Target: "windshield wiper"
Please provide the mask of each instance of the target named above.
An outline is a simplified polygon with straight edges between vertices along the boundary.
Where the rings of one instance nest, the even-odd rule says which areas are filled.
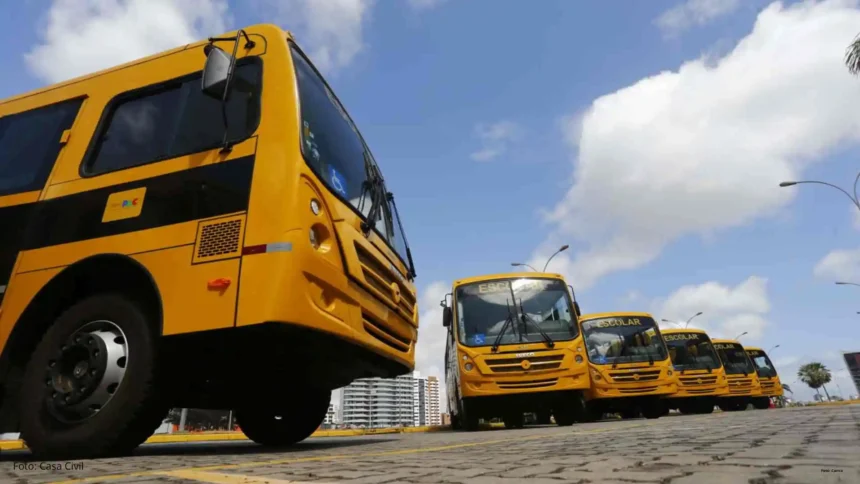
[[[401,218],[394,199],[393,193],[389,192],[387,194],[387,198],[394,211],[406,251],[406,255],[408,259],[410,276],[413,280],[417,275],[415,271],[415,267],[410,248],[402,224]]]
[[[514,321],[510,308],[510,304],[506,298],[506,306],[508,310],[508,316],[505,321],[491,348],[491,352],[497,352],[500,343],[502,338],[506,331],[509,326],[513,326]]]
[[[540,327],[539,323],[535,322],[525,311],[522,302],[521,298],[519,303],[521,314],[522,319],[524,323],[530,323],[536,328],[543,338],[549,348],[554,348],[554,342],[550,336]]]
[[[623,357],[625,352],[628,348],[625,338],[621,335],[619,335],[621,342],[621,346],[619,350],[619,355],[615,359],[612,366],[612,369],[615,369],[619,363],[620,358]]]
[[[366,198],[369,194],[370,202],[370,207],[365,219],[361,224],[361,228],[365,236],[369,234],[371,229],[375,226],[383,206],[385,199],[385,193],[384,182],[380,172],[371,158],[366,148],[363,153],[366,177],[366,179],[362,184],[362,190],[358,205],[359,212],[364,213],[363,209]]]

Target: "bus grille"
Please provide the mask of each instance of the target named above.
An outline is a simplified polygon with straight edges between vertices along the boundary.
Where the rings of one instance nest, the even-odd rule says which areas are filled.
[[[703,394],[712,392],[715,390],[709,389],[703,389],[689,388],[684,390],[690,394]]]
[[[628,371],[610,372],[609,375],[615,382],[622,383],[633,383],[638,382],[653,381],[658,379],[660,375],[660,370],[636,370],[632,371]]]
[[[533,356],[526,358],[503,358],[485,359],[485,362],[491,371],[498,373],[546,370],[560,368],[564,355],[562,354],[539,356]],[[523,361],[529,361],[529,369],[525,370],[522,366]]]
[[[716,383],[717,377],[716,375],[704,375],[700,376],[683,376],[679,377],[679,381],[682,386],[688,386],[711,385]]]
[[[775,382],[773,381],[761,381],[761,386],[763,390],[771,390],[775,388]]]
[[[752,389],[752,379],[735,379],[729,381],[729,392],[732,394],[747,394],[751,393]]]
[[[400,352],[407,353],[410,348],[411,341],[398,335],[386,327],[385,324],[363,313],[363,325],[366,332],[384,344]]]
[[[524,389],[539,388],[550,387],[556,384],[558,379],[556,377],[551,379],[531,380],[527,381],[509,382],[497,382],[498,387],[501,389]]]
[[[659,387],[655,386],[651,386],[647,387],[631,388],[625,388],[619,389],[619,393],[627,394],[646,393],[655,391]]]
[[[410,321],[414,321],[416,302],[416,298],[411,294],[406,286],[401,283],[391,269],[387,268],[363,247],[355,242],[356,253],[361,266],[364,282],[372,288],[374,292],[392,306],[397,307],[399,312]],[[400,286],[400,299],[396,301],[392,286],[395,282]]]

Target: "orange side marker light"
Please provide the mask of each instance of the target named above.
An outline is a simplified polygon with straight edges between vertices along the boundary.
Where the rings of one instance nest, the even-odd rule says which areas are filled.
[[[231,278],[215,278],[217,279],[210,280],[207,284],[209,289],[216,290],[223,290],[227,288],[231,285]]]

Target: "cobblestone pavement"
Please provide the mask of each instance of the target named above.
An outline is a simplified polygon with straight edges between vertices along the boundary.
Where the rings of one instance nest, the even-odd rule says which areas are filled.
[[[699,416],[672,416],[654,420],[609,421],[565,427],[537,427],[513,430],[386,435],[330,439],[312,438],[290,450],[271,452],[247,442],[185,445],[144,445],[132,457],[71,462],[39,462],[28,460],[27,452],[8,452],[0,456],[0,482],[60,482],[265,483],[466,483],[626,483],[646,482],[680,484],[689,483],[860,483],[860,405],[760,410]]]

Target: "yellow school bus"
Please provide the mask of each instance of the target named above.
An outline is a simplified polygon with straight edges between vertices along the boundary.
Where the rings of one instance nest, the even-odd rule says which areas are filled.
[[[641,415],[647,418],[658,418],[665,412],[664,397],[675,393],[677,389],[677,379],[659,328],[650,314],[641,312],[613,312],[584,315],[579,320],[588,355],[591,380],[591,386],[585,394],[586,404],[585,421],[599,420],[605,413],[618,413],[624,418],[634,418]]]
[[[770,408],[770,399],[783,396],[784,393],[780,379],[774,366],[765,351],[760,348],[754,347],[745,347],[746,352],[749,356],[755,366],[757,375],[760,383],[762,396],[754,398],[752,402],[755,409],[766,409]]]
[[[673,329],[662,329],[663,338],[669,350],[670,358],[678,379],[677,392],[668,397],[665,402],[668,409],[675,409],[684,414],[704,414],[711,413],[718,402],[718,397],[728,394],[728,383],[722,363],[705,331],[698,329]]]
[[[742,411],[747,409],[748,405],[756,401],[756,397],[762,397],[760,383],[753,363],[743,347],[738,341],[725,339],[713,339],[712,344],[724,366],[729,385],[729,394],[719,397],[718,406],[722,411]]]
[[[443,307],[443,324],[447,329],[445,364],[446,383],[452,427],[476,431],[481,419],[501,418],[508,428],[518,428],[524,425],[524,413],[536,413],[540,423],[545,423],[551,411],[558,425],[565,426],[574,424],[577,407],[582,404],[581,392],[589,386],[583,343],[577,323],[579,307],[572,289],[560,275],[530,272],[480,276],[454,281],[452,292],[441,303]]]
[[[0,344],[1,432],[19,432],[37,456],[90,457],[129,451],[147,438],[173,407],[233,409],[241,428],[255,442],[274,445],[292,444],[309,436],[324,418],[332,390],[363,376],[391,377],[412,371],[418,322],[413,263],[393,198],[368,147],[338,99],[289,33],[271,25],[256,25],[0,101]]]

